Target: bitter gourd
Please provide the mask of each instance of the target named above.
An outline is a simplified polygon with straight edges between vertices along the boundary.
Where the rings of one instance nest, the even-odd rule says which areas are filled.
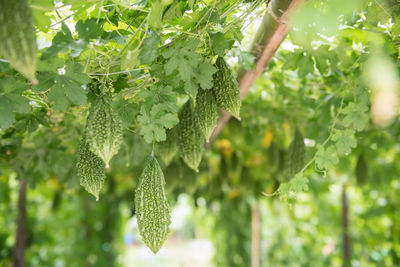
[[[91,151],[102,159],[105,163],[107,169],[109,166],[109,162],[114,155],[118,152],[122,141],[122,123],[120,118],[113,110],[110,97],[103,95],[98,98],[91,109],[87,120],[86,131],[87,140]]]
[[[213,93],[209,90],[205,90],[199,89],[196,99],[196,105],[195,112],[198,120],[198,124],[201,131],[208,142],[210,137],[218,122],[219,116],[218,106],[217,105]]]
[[[170,222],[171,224],[170,210],[166,196],[164,175],[156,158],[152,156],[149,160],[141,175],[135,195],[135,208],[139,231],[145,244],[155,253],[157,253],[167,238]]]
[[[90,150],[85,135],[80,142],[78,150],[77,170],[77,174],[80,179],[80,184],[90,193],[95,196],[97,201],[99,198],[99,193],[103,187],[104,181],[106,177],[105,170],[105,165],[103,161]]]
[[[301,170],[304,166],[305,162],[305,158],[306,148],[304,143],[304,139],[301,133],[297,127],[296,126],[295,134],[293,139],[289,147],[288,156],[288,174],[291,178]]]
[[[179,147],[180,155],[185,163],[191,168],[197,172],[200,163],[204,152],[204,148],[205,140],[202,133],[199,128],[198,122],[195,114],[193,104],[191,100],[188,100],[184,105],[180,111],[179,115],[178,132]]]
[[[37,61],[36,56],[37,50],[35,30],[31,10],[26,0],[0,0],[0,54],[9,61],[11,66],[22,74],[32,82],[36,84],[36,63]]]
[[[366,184],[368,177],[368,166],[366,161],[363,155],[361,154],[360,153],[356,166],[355,173],[357,181],[358,186],[362,186]]]
[[[212,93],[213,91],[218,106],[228,112],[236,118],[240,120],[240,111],[241,105],[240,92],[238,87],[238,83],[232,73],[231,69],[222,57],[218,57],[216,61],[215,67],[217,68],[217,72],[213,74],[213,84]]]
[[[168,165],[177,153],[179,149],[178,144],[178,142],[177,127],[174,127],[174,128],[166,130],[166,140],[157,144],[157,148],[156,150],[158,155],[166,165]]]

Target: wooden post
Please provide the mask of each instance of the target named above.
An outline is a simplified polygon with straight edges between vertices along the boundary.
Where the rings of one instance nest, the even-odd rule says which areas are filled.
[[[261,240],[260,221],[261,223],[260,216],[260,209],[258,201],[256,200],[253,205],[252,212],[252,232],[251,253],[251,267],[260,267],[261,265]]]
[[[26,217],[26,180],[20,180],[20,186],[18,200],[18,213],[17,224],[16,239],[14,255],[14,267],[24,267],[24,260],[26,236],[26,229],[25,225]]]
[[[264,16],[261,24],[256,34],[253,42],[249,51],[255,56],[255,69],[245,70],[241,68],[238,72],[238,78],[240,94],[241,98],[244,99],[247,93],[256,80],[264,71],[269,62],[282,42],[286,37],[290,29],[290,19],[294,11],[296,11],[303,2],[303,0],[272,0],[269,4]],[[217,126],[211,136],[208,144],[212,143],[222,130],[226,123],[230,120],[231,116],[228,112],[223,111]]]
[[[348,216],[349,210],[347,192],[347,186],[343,184],[342,191],[342,235],[343,257],[343,266],[345,267],[349,267],[351,262],[350,240],[349,233],[349,218]]]

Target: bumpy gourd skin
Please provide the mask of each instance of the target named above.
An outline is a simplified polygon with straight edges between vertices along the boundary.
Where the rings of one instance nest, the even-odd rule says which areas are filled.
[[[157,253],[164,243],[167,238],[169,231],[169,226],[171,222],[170,210],[165,191],[165,182],[163,173],[158,162],[155,157],[152,156],[148,162],[140,177],[139,185],[136,190],[135,197],[135,208],[139,231],[145,244],[155,253]]]
[[[105,168],[104,162],[100,158],[90,151],[89,146],[84,135],[79,145],[78,152],[77,170],[77,174],[80,179],[80,185],[84,187],[87,191],[95,196],[97,201],[99,198],[99,193],[104,185],[104,181],[106,177]]]
[[[113,110],[111,104],[111,100],[108,96],[104,95],[97,99],[95,104],[92,107],[87,120],[86,131],[86,135],[90,150],[104,161],[107,169],[109,166],[109,162],[114,155],[117,154],[122,142],[122,123],[118,115]]]
[[[197,116],[199,128],[208,142],[211,135],[213,131],[217,125],[219,117],[219,112],[218,107],[213,94],[211,90],[205,90],[199,89],[196,99],[196,105],[195,112]]]
[[[11,66],[21,73],[27,78],[34,83],[36,83],[35,73],[36,71],[36,63],[37,61],[36,56],[37,50],[35,30],[31,10],[26,0],[0,0],[0,54],[10,62]]]
[[[296,128],[294,137],[289,147],[288,156],[288,173],[291,179],[296,174],[304,167],[305,161],[306,148],[304,143],[304,139],[300,131]]]
[[[228,112],[233,116],[238,119],[240,119],[240,112],[241,104],[240,93],[237,82],[230,68],[222,57],[218,57],[215,66],[217,68],[217,72],[213,74],[213,86],[212,90],[213,92],[218,106]]]
[[[169,129],[166,132],[166,140],[157,144],[157,148],[156,150],[157,154],[167,166],[169,164],[178,152],[179,149],[177,139],[178,139],[177,132],[177,127],[173,127],[175,128]]]
[[[204,152],[204,148],[205,140],[201,131],[199,128],[198,121],[195,113],[191,99],[184,104],[179,114],[178,135],[179,145],[179,149],[180,155],[185,163],[191,168],[197,172],[200,163]]]

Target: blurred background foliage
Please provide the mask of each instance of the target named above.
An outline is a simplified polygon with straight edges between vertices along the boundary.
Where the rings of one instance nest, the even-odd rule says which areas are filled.
[[[240,121],[232,119],[205,153],[199,173],[192,171],[176,156],[169,165],[163,164],[170,205],[178,207],[180,195],[186,196],[185,205],[190,211],[182,227],[174,229],[161,257],[179,243],[194,239],[211,239],[214,250],[209,266],[400,266],[400,126],[398,105],[399,83],[400,2],[395,0],[377,1],[309,0],[294,17],[292,30],[261,77],[257,80],[244,100]],[[130,243],[125,239],[134,218],[134,189],[151,148],[134,128],[128,127],[121,150],[113,159],[99,203],[80,187],[75,168],[76,152],[88,110],[83,106],[72,106],[65,112],[50,110],[37,94],[27,91],[23,95],[37,103],[29,113],[15,113],[15,123],[0,132],[0,266],[11,266],[14,252],[19,188],[24,180],[28,185],[26,200],[26,248],[25,261],[28,266],[136,266],[129,259]],[[67,61],[74,50],[78,55],[77,60],[85,60],[91,47],[79,45],[79,40],[71,41],[57,29],[53,32],[47,27],[59,21],[52,1],[36,0],[31,2],[43,44],[53,39],[53,45],[43,51],[50,56],[58,53]],[[114,19],[112,12],[122,17],[142,19],[158,1],[135,1],[136,10],[114,9],[129,4],[124,1],[57,1],[56,6],[67,7],[74,21],[91,18]],[[240,25],[225,39],[236,41],[226,58],[236,71],[241,67],[252,68],[253,56],[245,51],[253,37],[266,6],[260,4],[251,12],[244,25]],[[288,152],[296,127],[301,131],[307,148],[306,161],[311,163],[304,171],[304,179],[295,184],[287,172]],[[131,98],[131,90],[114,101],[115,107],[123,117],[125,126],[135,124],[134,116],[139,112],[137,106],[123,100]],[[98,36],[98,43],[104,42],[103,51],[113,50],[104,40],[119,41],[118,32],[93,29],[88,35]],[[352,129],[356,130],[347,137],[345,148],[332,141],[332,135],[338,130]],[[224,1],[227,7],[236,6],[238,11],[226,19],[230,22],[254,1]],[[321,144],[326,147],[330,144],[338,150],[325,156],[326,161],[314,163]],[[200,10],[215,7],[217,1],[187,1]],[[164,259],[158,266],[182,266],[180,257]],[[114,81],[115,89],[124,88],[128,79],[124,74]],[[342,111],[352,103],[362,103],[368,107]],[[170,28],[177,29],[186,22],[171,19]],[[6,63],[0,61],[0,72],[12,72]],[[0,78],[0,88],[8,82],[3,74]],[[135,245],[142,243],[135,229]],[[350,246],[347,250],[343,240],[347,234]],[[261,244],[258,253],[253,246],[258,239]],[[143,73],[132,71],[129,75],[136,78]],[[149,263],[144,261],[141,266],[156,266]],[[290,189],[285,189],[282,184],[290,184]],[[346,154],[338,152],[350,149]]]

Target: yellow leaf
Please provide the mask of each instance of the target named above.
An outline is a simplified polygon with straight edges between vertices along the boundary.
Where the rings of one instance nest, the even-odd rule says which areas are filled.
[[[240,196],[240,191],[236,188],[235,188],[231,190],[228,195],[228,198],[231,199],[231,200],[236,198]]]
[[[217,141],[217,145],[220,149],[223,155],[230,157],[233,153],[232,145],[231,144],[229,140],[225,139],[220,139],[222,140]]]
[[[266,148],[270,147],[271,144],[273,140],[274,136],[273,135],[273,131],[272,133],[271,129],[267,128],[264,135],[262,139],[262,143],[263,147],[267,147]]]
[[[282,125],[282,127],[285,131],[286,130],[290,129],[290,124],[288,122],[284,122]]]

